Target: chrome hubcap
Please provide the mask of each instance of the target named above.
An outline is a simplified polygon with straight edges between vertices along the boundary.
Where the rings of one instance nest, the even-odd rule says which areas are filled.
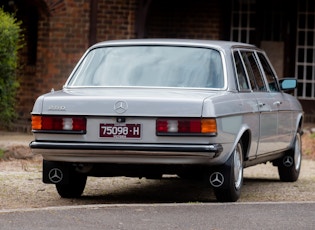
[[[243,168],[241,158],[241,149],[240,144],[238,144],[235,150],[234,155],[234,174],[235,180],[234,185],[236,189],[239,189],[241,185],[242,180]]]
[[[300,136],[301,135],[297,134],[295,143],[294,158],[295,168],[298,172],[301,162],[301,155],[300,140]]]

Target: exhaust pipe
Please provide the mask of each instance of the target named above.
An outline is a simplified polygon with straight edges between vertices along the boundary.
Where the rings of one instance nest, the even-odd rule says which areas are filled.
[[[87,173],[91,171],[93,167],[93,164],[89,164],[79,163],[78,164],[76,163],[72,165],[75,167],[75,171],[81,173]]]

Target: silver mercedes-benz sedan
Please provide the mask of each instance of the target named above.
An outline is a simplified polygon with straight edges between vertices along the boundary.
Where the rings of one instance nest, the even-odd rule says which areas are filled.
[[[54,184],[61,197],[69,198],[82,196],[88,176],[108,177],[115,176],[162,178],[164,174],[174,174],[181,178],[205,181],[213,188],[217,200],[221,202],[231,202],[239,200],[243,183],[243,168],[270,161],[277,167],[281,181],[296,181],[299,177],[302,156],[301,147],[301,138],[303,126],[303,111],[297,99],[291,95],[298,83],[295,78],[278,78],[264,51],[252,45],[241,43],[221,41],[165,39],[130,40],[108,41],[96,44],[87,50],[67,80],[62,90],[50,92],[41,96],[36,100],[32,112],[32,131],[35,139],[30,144],[32,151],[43,156],[43,182]]]

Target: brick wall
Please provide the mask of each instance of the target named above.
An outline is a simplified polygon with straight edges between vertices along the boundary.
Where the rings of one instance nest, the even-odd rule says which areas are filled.
[[[125,39],[135,38],[135,15],[137,0],[103,0],[98,2],[97,23],[97,41]]]
[[[153,1],[147,23],[147,37],[161,37],[180,38],[203,39],[219,39],[221,25],[220,24],[219,1],[199,0],[194,1],[172,0],[173,1],[165,0],[160,0],[156,1]]]
[[[53,88],[56,90],[61,89],[73,68],[82,55],[89,46],[90,0],[41,0],[38,6],[39,11],[37,53],[37,58],[36,65],[30,66],[24,66],[20,77],[21,85],[18,97],[17,110],[21,119],[29,122],[30,118],[30,113],[35,100],[38,96],[49,91]],[[189,0],[184,1],[176,0],[152,0],[152,2],[147,19],[147,37],[162,37],[212,39],[219,39],[220,18],[219,20],[218,1],[199,0],[195,1]],[[136,37],[135,28],[136,15],[140,0],[98,0],[96,42],[107,40],[116,39],[128,39]]]
[[[21,86],[19,91],[17,109],[20,119],[30,121],[30,113],[35,100],[38,96],[51,90],[51,88],[60,89],[69,75],[75,64],[88,46],[89,16],[89,0],[43,0],[45,6],[39,9],[40,14],[38,23],[37,60],[35,66],[25,65],[21,74],[20,80]]]
[[[36,82],[36,87],[40,89],[41,93],[49,91],[51,88],[60,89],[70,73],[75,64],[79,59],[88,45],[89,19],[89,1],[85,0],[66,0],[64,7],[50,9],[50,16],[45,20],[43,20],[39,29],[43,33],[39,33],[38,53],[36,79],[41,79],[42,81]]]

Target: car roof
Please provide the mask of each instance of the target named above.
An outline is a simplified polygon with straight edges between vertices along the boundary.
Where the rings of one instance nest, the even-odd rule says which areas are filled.
[[[209,40],[187,39],[168,39],[164,38],[158,39],[149,38],[145,39],[135,39],[115,40],[111,40],[100,42],[92,46],[91,49],[106,46],[116,46],[149,45],[160,45],[183,46],[207,47],[209,47],[219,49],[228,50],[232,48],[240,47],[245,48],[258,49],[255,45],[244,43],[231,41],[217,40]]]

